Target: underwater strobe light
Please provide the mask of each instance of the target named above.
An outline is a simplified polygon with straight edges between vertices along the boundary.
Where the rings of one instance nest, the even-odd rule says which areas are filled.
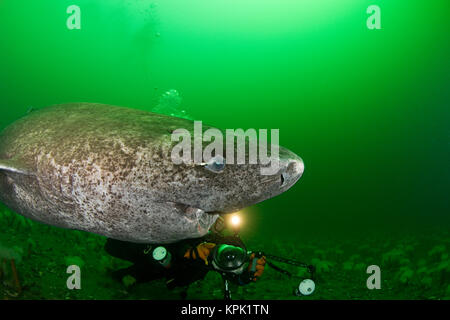
[[[315,283],[313,280],[309,279],[304,279],[306,280],[301,281],[298,287],[295,291],[295,293],[297,296],[304,295],[310,295],[314,292],[315,288]]]

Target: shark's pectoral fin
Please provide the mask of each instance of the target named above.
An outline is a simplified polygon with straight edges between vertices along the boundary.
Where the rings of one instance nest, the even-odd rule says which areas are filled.
[[[173,202],[165,202],[166,204],[173,208],[174,212],[178,212],[185,223],[190,224],[195,227],[199,234],[203,234],[206,233],[218,217],[220,215],[213,213],[211,214],[199,208],[193,207],[185,204]]]
[[[4,171],[9,172],[25,175],[34,175],[34,170],[30,168],[20,161],[15,159],[0,159],[0,171]]]
[[[187,218],[196,218],[196,214],[198,210],[200,210],[201,209],[191,207],[191,206],[185,204],[173,202],[165,202],[165,204],[169,206],[176,212],[182,215]]]

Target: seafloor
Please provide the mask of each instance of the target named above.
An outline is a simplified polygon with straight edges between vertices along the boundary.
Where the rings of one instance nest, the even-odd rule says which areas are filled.
[[[255,245],[255,250],[264,247],[265,252],[275,252],[280,256],[296,258],[313,263],[317,267],[316,290],[313,295],[297,297],[292,294],[294,287],[308,274],[291,266],[286,268],[296,275],[290,278],[267,266],[262,278],[256,283],[234,289],[232,297],[236,299],[450,299],[450,259],[448,251],[450,240],[448,228],[435,228],[422,233],[372,236],[360,241],[351,238],[339,241],[318,238],[300,242],[277,241],[272,238],[265,243],[247,238],[249,246]],[[0,209],[0,298],[5,299],[180,299],[180,290],[168,291],[163,280],[137,285],[130,282],[116,282],[109,276],[110,272],[129,264],[106,254],[103,249],[105,238],[83,232],[56,228],[37,223],[4,209]],[[222,280],[216,272],[209,272],[205,279],[191,285],[187,292],[187,299],[222,299]],[[80,265],[82,271],[81,290],[68,290],[66,284],[67,278],[66,267],[72,264]],[[369,290],[366,285],[367,278],[366,267],[375,263],[381,267],[381,290]],[[21,289],[19,294],[11,269],[10,259],[15,261]]]

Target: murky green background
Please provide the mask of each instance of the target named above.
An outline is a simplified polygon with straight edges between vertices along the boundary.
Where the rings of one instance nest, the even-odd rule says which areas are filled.
[[[321,0],[213,0],[120,1],[116,0],[46,0],[38,1],[0,0],[0,129],[27,113],[28,108],[70,102],[96,102],[152,110],[165,92],[175,88],[182,98],[180,107],[195,119],[220,128],[280,128],[280,144],[296,152],[305,161],[305,173],[297,185],[284,194],[250,208],[244,221],[243,234],[251,243],[264,247],[274,241],[282,248],[311,241],[321,250],[332,250],[334,245],[344,243],[367,245],[365,256],[370,257],[372,247],[380,257],[393,248],[384,248],[385,240],[406,235],[419,246],[424,243],[420,237],[434,237],[423,257],[436,245],[444,245],[443,255],[448,252],[449,209],[450,70],[449,1]],[[66,7],[75,3],[81,7],[81,30],[68,30]],[[381,30],[368,30],[366,8],[373,3],[381,7]],[[450,296],[448,269],[443,279],[434,281],[429,296],[435,298]],[[407,298],[411,288],[406,287],[402,293],[383,296],[389,298]],[[364,242],[368,233],[379,239],[369,244]],[[343,292],[324,298],[349,298]],[[337,272],[340,261],[322,258],[334,262],[333,272]],[[421,278],[418,268],[411,266],[416,278]],[[356,249],[342,250],[350,256]],[[363,279],[359,290],[367,290]],[[444,233],[436,237],[435,227]],[[372,263],[383,264],[374,257]],[[319,255],[312,252],[309,259]]]

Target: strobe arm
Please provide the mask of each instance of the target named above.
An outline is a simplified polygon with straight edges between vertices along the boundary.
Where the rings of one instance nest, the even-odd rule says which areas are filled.
[[[292,259],[283,258],[281,257],[269,254],[266,254],[262,252],[255,252],[255,257],[261,258],[260,257],[264,256],[268,259],[286,264],[287,264],[303,268],[306,268],[310,274],[312,279],[314,279],[315,273],[315,266],[311,265]],[[286,270],[275,265],[271,262],[270,261],[266,261],[267,264],[274,269],[279,272],[288,276],[288,277],[292,277],[292,273]]]

